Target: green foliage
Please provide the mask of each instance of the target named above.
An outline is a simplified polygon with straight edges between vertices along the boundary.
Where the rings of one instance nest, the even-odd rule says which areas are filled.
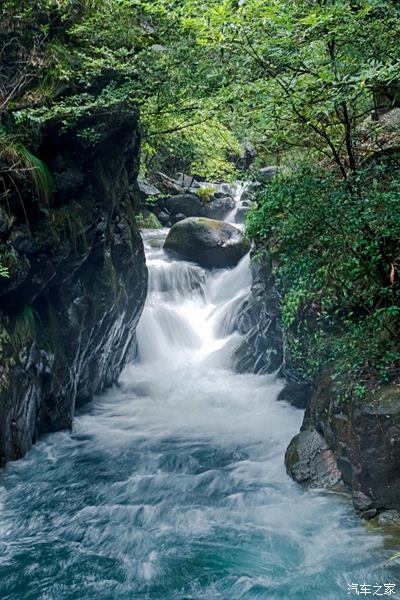
[[[140,230],[141,229],[160,229],[162,226],[155,215],[154,214],[150,212],[147,217],[144,217],[141,213],[136,216],[136,223]]]
[[[39,323],[40,325],[40,318],[36,310],[29,306],[24,306],[13,319],[10,325],[10,329],[9,334],[10,338],[10,342],[15,351],[19,352],[26,349],[27,343],[35,337]]]
[[[214,192],[216,191],[216,189],[212,187],[201,187],[197,190],[196,191],[196,195],[197,195],[206,203],[210,201]]]
[[[53,181],[49,170],[43,161],[34,155],[17,137],[7,133],[0,128],[0,179],[6,174],[10,177],[27,177],[31,179],[35,186],[37,194],[42,201],[47,204],[49,203],[53,192]]]
[[[338,374],[375,372],[385,381],[395,374],[396,366],[400,358],[400,178],[390,161],[356,173],[352,179],[350,189],[347,183],[321,169],[303,168],[273,181],[260,195],[258,207],[250,213],[247,226],[248,235],[260,244],[269,246],[278,264],[277,275],[283,299],[283,321],[292,358],[298,367],[308,376],[314,375],[323,367],[331,365]]]
[[[389,93],[388,102],[396,100],[400,71],[398,57],[400,53],[400,16],[396,4],[391,1],[364,0],[355,3],[350,0],[292,2],[252,0],[244,2],[211,0],[206,6],[202,0],[189,0],[183,4],[183,23],[205,51],[214,51],[214,62],[209,67],[209,76],[214,85],[213,96],[215,105],[231,110],[231,124],[256,142],[263,152],[274,153],[284,157],[296,150],[303,160],[327,157],[335,162],[343,177],[355,169],[363,153],[356,134],[357,124],[375,109],[378,91]]]
[[[9,278],[9,272],[8,268],[1,264],[0,265],[0,277],[7,278]]]
[[[290,175],[275,180],[259,197],[259,206],[249,216],[248,233],[258,244],[271,246],[279,266],[279,280],[283,297],[283,318],[292,357],[306,374],[313,375],[325,364],[332,364],[338,373],[375,371],[383,380],[392,377],[399,354],[399,303],[400,236],[398,160],[360,169],[369,153],[388,145],[388,136],[372,125],[382,110],[400,103],[400,16],[397,4],[390,0],[306,0],[294,1],[180,0],[171,4],[170,0],[3,0],[0,13],[5,34],[4,63],[9,65],[4,90],[0,89],[0,119],[6,111],[20,131],[30,131],[55,118],[61,120],[66,130],[80,117],[91,111],[107,114],[121,106],[140,106],[144,131],[142,173],[186,171],[210,179],[235,177],[231,157],[242,153],[238,139],[254,142],[260,158],[300,167]],[[8,158],[33,178],[40,197],[47,202],[51,194],[51,183],[44,165],[18,139],[4,144]],[[59,223],[60,231],[80,236],[80,225],[67,219]],[[96,144],[98,133],[88,128],[79,134],[89,144]],[[399,146],[399,135],[392,134],[389,146]],[[363,128],[367,118],[369,133]],[[35,65],[34,72],[25,65]]]

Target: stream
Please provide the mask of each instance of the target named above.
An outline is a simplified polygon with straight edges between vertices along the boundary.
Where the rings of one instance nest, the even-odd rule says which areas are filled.
[[[249,293],[251,281],[248,256],[235,269],[207,272],[193,264],[169,258],[160,247],[168,230],[144,231],[149,275],[149,297],[137,332],[139,357],[125,368],[118,385],[81,410],[75,420],[74,431],[52,434],[42,438],[23,460],[10,464],[0,477],[0,600],[166,600],[337,599],[350,597],[348,585],[396,583],[394,567],[381,568],[393,551],[385,547],[385,537],[355,516],[349,496],[317,491],[304,491],[287,477],[282,459],[287,445],[300,426],[303,412],[275,400],[284,383],[271,376],[235,373],[230,367],[230,356],[239,339],[231,327],[243,298]]]

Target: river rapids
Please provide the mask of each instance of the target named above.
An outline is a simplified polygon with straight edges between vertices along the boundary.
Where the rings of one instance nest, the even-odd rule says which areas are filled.
[[[381,533],[370,528],[355,516],[348,496],[318,491],[304,491],[287,477],[283,461],[286,446],[301,424],[302,412],[275,400],[284,383],[273,376],[234,373],[230,364],[231,353],[240,339],[232,326],[251,284],[248,256],[234,269],[208,272],[191,263],[170,259],[161,248],[167,230],[143,232],[149,270],[149,297],[137,331],[137,357],[122,373],[120,383],[78,413],[73,430],[43,437],[23,460],[10,464],[0,477],[0,599],[7,600],[219,600],[332,599],[349,598],[349,584],[382,585],[396,580],[396,571],[381,567],[391,552]]]

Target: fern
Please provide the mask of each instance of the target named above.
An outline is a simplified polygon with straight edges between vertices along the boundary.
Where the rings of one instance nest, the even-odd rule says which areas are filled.
[[[9,174],[25,172],[30,176],[35,186],[38,196],[44,203],[49,204],[53,193],[53,180],[50,171],[44,162],[36,156],[21,142],[14,139],[4,131],[0,131],[0,164],[4,163],[8,165]]]
[[[36,188],[38,194],[41,200],[47,204],[49,203],[53,193],[53,180],[50,171],[44,162],[29,151],[23,144],[20,143],[16,146],[21,160],[30,173]]]

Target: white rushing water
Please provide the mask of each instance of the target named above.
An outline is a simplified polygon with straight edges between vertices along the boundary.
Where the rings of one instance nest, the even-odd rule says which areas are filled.
[[[100,397],[76,417],[74,433],[58,433],[42,439],[25,459],[14,464],[2,475],[0,522],[0,597],[4,600],[111,600],[142,600],[337,599],[348,597],[348,584],[393,581],[396,574],[380,568],[386,553],[381,535],[370,531],[354,516],[348,497],[320,492],[305,492],[286,476],[283,461],[286,446],[301,424],[302,412],[276,400],[283,383],[272,376],[233,373],[230,364],[231,353],[239,339],[234,330],[235,317],[251,286],[248,256],[235,269],[207,272],[196,265],[171,259],[160,249],[166,231],[144,233],[150,275],[148,300],[138,328],[138,359],[124,370],[119,386]]]

